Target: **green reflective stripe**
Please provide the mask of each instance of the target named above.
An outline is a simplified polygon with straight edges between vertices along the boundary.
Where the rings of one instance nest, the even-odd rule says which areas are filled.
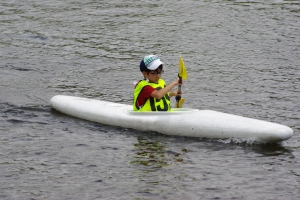
[[[150,98],[148,101],[150,101],[151,112],[152,111],[156,111],[156,107],[155,106],[156,102],[155,98],[151,97]],[[146,104],[146,103],[145,102],[145,104]]]

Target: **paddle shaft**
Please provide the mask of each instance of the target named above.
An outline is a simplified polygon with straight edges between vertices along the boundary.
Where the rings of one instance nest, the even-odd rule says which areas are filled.
[[[178,86],[177,94],[180,94],[181,92],[181,85]],[[181,98],[181,96],[179,95],[176,96],[176,101],[178,102]],[[182,76],[181,78],[178,74],[179,78],[179,83],[182,83]]]

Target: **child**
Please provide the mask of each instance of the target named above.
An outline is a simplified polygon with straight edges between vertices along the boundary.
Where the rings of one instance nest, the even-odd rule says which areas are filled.
[[[163,64],[159,58],[155,55],[149,55],[144,57],[140,64],[140,70],[144,76],[144,80],[140,80],[136,85],[134,91],[134,100],[133,111],[168,111],[171,109],[170,104],[170,97],[178,95],[182,94],[177,94],[177,90],[172,92],[168,92],[175,86],[183,84],[179,82],[179,77],[177,80],[166,86],[165,81],[161,77],[163,73]]]

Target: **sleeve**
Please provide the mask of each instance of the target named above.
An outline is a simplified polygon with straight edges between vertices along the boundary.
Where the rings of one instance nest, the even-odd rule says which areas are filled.
[[[150,86],[145,86],[142,90],[140,96],[143,96],[143,98],[147,99],[151,97],[151,93],[156,90],[152,87]]]

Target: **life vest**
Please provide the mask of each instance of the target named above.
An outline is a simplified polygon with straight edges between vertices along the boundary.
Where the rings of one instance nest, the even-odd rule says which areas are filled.
[[[136,102],[140,93],[145,86],[150,86],[156,89],[157,90],[159,90],[165,87],[165,82],[163,79],[159,79],[158,83],[151,83],[145,80],[141,80],[136,86],[134,92],[134,99],[133,110],[136,111],[169,111],[170,109],[170,101],[169,92],[163,97],[161,99],[157,99],[152,97],[148,98],[144,105],[140,107],[138,107],[136,106]]]

